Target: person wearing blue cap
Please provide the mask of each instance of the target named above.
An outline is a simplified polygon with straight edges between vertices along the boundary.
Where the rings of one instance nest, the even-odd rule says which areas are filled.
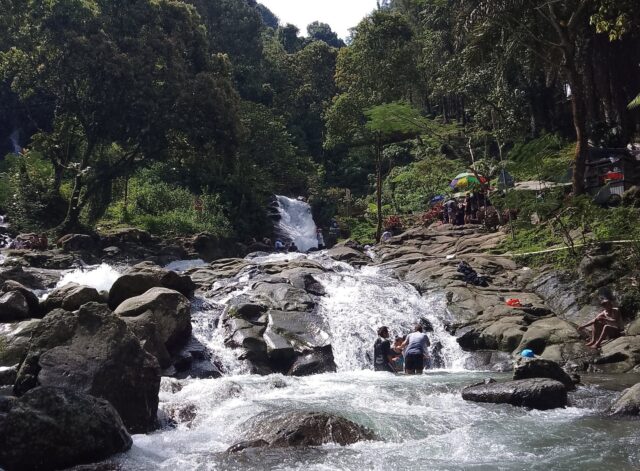
[[[535,358],[535,356],[534,352],[530,349],[525,349],[521,351],[520,355],[524,358]]]

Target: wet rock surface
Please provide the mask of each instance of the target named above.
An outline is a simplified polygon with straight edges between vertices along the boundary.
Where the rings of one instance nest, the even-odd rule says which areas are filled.
[[[89,303],[73,313],[59,309],[52,311],[35,327],[30,340],[28,353],[21,365],[14,389],[19,396],[39,385],[61,387],[106,399],[115,407],[130,432],[135,433],[146,432],[155,429],[160,377],[160,370],[156,359],[142,349],[139,341],[121,318],[111,312],[105,304]]]
[[[68,311],[73,311],[78,309],[83,305],[90,302],[104,302],[104,300],[95,288],[80,285],[76,283],[70,283],[55,289],[50,292],[47,298],[42,304],[42,311],[49,312],[55,309],[61,308]]]
[[[564,407],[567,405],[567,389],[561,382],[549,379],[536,378],[518,380],[499,383],[495,382],[470,386],[462,390],[462,398],[467,401],[488,403],[505,404],[542,410]]]
[[[375,248],[378,254],[377,263],[383,268],[392,270],[399,278],[412,284],[419,290],[443,289],[446,293],[451,321],[449,331],[454,334],[463,349],[472,352],[499,351],[514,355],[527,348],[542,358],[564,364],[580,365],[583,370],[606,372],[628,372],[640,363],[633,329],[630,336],[605,343],[600,350],[587,347],[576,326],[592,318],[599,312],[599,308],[590,303],[593,288],[606,285],[607,273],[611,273],[612,258],[606,254],[586,257],[581,264],[580,275],[569,276],[551,268],[535,271],[525,267],[520,267],[509,257],[489,253],[507,236],[501,232],[487,232],[477,226],[432,225],[431,227],[412,229]],[[466,281],[458,269],[459,263],[465,263],[488,281],[488,286],[477,286]],[[490,363],[483,366],[499,367],[498,363]]]
[[[238,452],[248,448],[259,447],[279,448],[288,447],[321,446],[328,443],[334,443],[344,446],[365,440],[372,440],[376,437],[371,431],[347,419],[326,413],[300,412],[285,414],[280,416],[264,418],[260,417],[251,421],[246,434],[251,439],[235,444],[227,452]]]
[[[192,296],[196,286],[189,276],[180,275],[173,271],[164,269],[152,263],[144,262],[130,268],[119,278],[114,283],[109,293],[109,306],[113,309],[117,308],[122,302],[130,298],[141,295],[145,293],[152,288],[160,287],[170,289],[178,292],[187,297]]]
[[[546,378],[555,380],[560,382],[570,391],[575,389],[575,385],[573,379],[556,363],[549,360],[520,358],[515,366],[513,376],[514,380],[537,378]]]
[[[615,416],[625,416],[636,417],[640,416],[640,382],[630,388],[626,389],[622,394],[609,409],[609,414]]]
[[[166,368],[171,364],[171,354],[184,345],[189,338],[192,330],[191,319],[191,303],[187,298],[178,292],[165,288],[152,288],[143,294],[123,301],[113,312],[122,318],[135,335],[144,343],[146,350],[157,358],[161,367]]]
[[[0,465],[8,471],[21,470],[48,470],[61,469],[80,464],[99,461],[117,453],[127,451],[133,443],[119,415],[108,401],[77,392],[51,387],[40,387],[30,391],[20,398],[9,403],[0,412]]]

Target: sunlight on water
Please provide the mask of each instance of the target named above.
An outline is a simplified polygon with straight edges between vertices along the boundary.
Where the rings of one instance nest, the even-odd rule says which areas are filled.
[[[106,291],[110,290],[112,286],[121,275],[118,270],[110,265],[103,263],[102,265],[79,268],[69,272],[65,273],[55,287],[61,287],[71,283],[75,283],[86,286],[92,287],[99,291]]]
[[[317,249],[318,247],[316,228],[311,212],[311,207],[306,202],[281,196],[276,196],[279,206],[279,211],[281,218],[277,224],[277,228],[282,238],[295,241],[296,245],[300,251],[304,252],[312,248]]]
[[[164,268],[168,270],[171,270],[176,272],[181,273],[193,268],[197,268],[204,267],[208,265],[204,260],[200,259],[193,260],[180,260],[169,263]]]

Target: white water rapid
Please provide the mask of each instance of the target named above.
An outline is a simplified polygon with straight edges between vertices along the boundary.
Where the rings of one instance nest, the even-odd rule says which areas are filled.
[[[490,375],[500,380],[501,374],[464,371],[465,355],[444,328],[449,319],[443,292],[435,292],[422,296],[412,287],[375,268],[356,269],[320,254],[280,254],[248,258],[249,265],[233,278],[218,281],[205,298],[197,298],[193,315],[194,335],[209,348],[226,374],[220,379],[162,379],[159,408],[167,414],[184,418],[178,424],[147,435],[135,435],[132,450],[112,461],[123,469],[134,471],[169,470],[277,470],[281,471],[378,470],[568,470],[631,470],[640,468],[640,432],[636,422],[607,420],[601,413],[612,400],[612,394],[591,386],[572,394],[572,407],[548,411],[534,411],[503,405],[471,403],[461,399],[461,389]],[[270,264],[307,258],[323,265],[326,272],[314,275],[327,293],[319,299],[316,311],[335,356],[338,372],[305,377],[263,376],[249,374],[246,363],[237,359],[239,351],[225,347],[220,317],[226,303],[247,293],[264,268]],[[373,430],[377,439],[343,447],[333,444],[313,448],[251,449],[233,455],[224,451],[235,442],[256,438],[247,435],[247,423],[259,416],[265,418],[296,411],[326,412],[345,417]],[[377,327],[386,323],[393,334],[406,333],[423,317],[432,324],[431,342],[438,342],[445,368],[428,370],[423,376],[400,376],[371,370],[371,355]],[[282,218],[287,224],[297,218]],[[294,213],[304,206],[295,204]]]
[[[280,216],[277,226],[277,234],[284,241],[294,241],[296,245],[301,252],[305,252],[310,249],[318,249],[317,234],[317,229],[312,216],[310,206],[306,202],[277,195],[278,209]]]

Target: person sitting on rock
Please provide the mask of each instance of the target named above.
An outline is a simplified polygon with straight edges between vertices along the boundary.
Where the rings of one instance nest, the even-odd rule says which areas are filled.
[[[284,251],[285,247],[285,246],[281,240],[280,239],[276,239],[274,247],[277,252],[281,252]]]
[[[289,245],[288,248],[288,252],[299,252],[299,250],[295,243],[295,242],[292,241]]]
[[[391,231],[387,231],[384,231],[381,236],[381,242],[385,243],[389,241],[391,239],[392,235]]]
[[[402,345],[405,356],[405,373],[410,375],[417,374],[422,374],[425,364],[425,356],[427,353],[427,348],[430,344],[428,337],[423,331],[423,327],[421,323],[415,325],[415,331],[407,336]]]
[[[578,327],[579,331],[585,329],[590,326],[592,327],[592,333],[590,341],[586,345],[593,348],[600,348],[603,341],[616,338],[622,335],[624,327],[621,315],[618,308],[614,307],[612,301],[608,298],[601,298],[601,305],[604,309],[592,320]]]
[[[393,373],[397,373],[393,366],[394,356],[389,339],[389,332],[388,327],[382,326],[377,330],[378,336],[374,344],[374,371],[384,371]]]

